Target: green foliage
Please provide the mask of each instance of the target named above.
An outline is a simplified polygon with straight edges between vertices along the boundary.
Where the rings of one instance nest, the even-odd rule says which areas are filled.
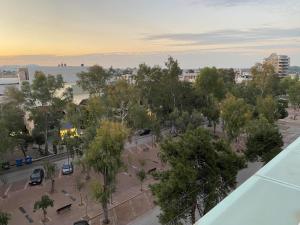
[[[261,116],[258,120],[251,121],[247,130],[248,136],[247,134],[246,149],[246,154],[247,158],[251,161],[255,161],[260,160],[265,164],[268,162],[280,152],[283,145],[282,136],[279,131],[277,126],[268,122],[268,120]]]
[[[116,181],[116,176],[122,166],[121,154],[124,147],[125,140],[127,139],[128,133],[128,129],[121,124],[122,123],[107,121],[109,120],[102,120],[95,136],[89,147],[86,153],[86,157],[88,165],[92,167],[95,171],[102,174],[104,182],[103,186],[99,187],[99,185],[94,188],[94,194],[96,198],[101,202],[104,211],[105,223],[109,222],[108,217],[108,212],[107,205],[109,201],[109,198],[112,194],[113,188]],[[97,188],[100,190],[95,190]]]
[[[46,76],[44,73],[37,71],[34,76],[32,84],[26,81],[22,83],[21,92],[23,96],[25,109],[29,111],[30,115],[29,119],[34,121],[34,127],[43,133],[45,138],[45,154],[49,153],[48,152],[48,134],[50,127],[54,127],[58,128],[61,120],[63,117],[63,111],[67,103],[72,100],[72,93],[71,89],[68,89],[59,94],[59,91],[63,88],[64,84],[63,79],[61,75],[54,76],[50,75]]]
[[[3,212],[0,211],[0,225],[8,225],[8,223],[11,217],[10,218],[10,214]]]
[[[251,113],[249,105],[247,105],[243,99],[234,97],[233,95],[228,95],[224,101],[222,102],[221,109],[221,116],[224,121],[225,125],[225,129],[228,136],[230,140],[232,140],[237,137],[238,137],[242,130],[250,119],[251,119]]]
[[[12,102],[8,102],[10,103],[5,103],[0,105],[0,133],[1,137],[0,142],[0,154],[14,149],[17,145],[24,147],[24,143],[26,145],[27,135],[24,122],[24,114],[20,108],[14,103]]]
[[[181,83],[179,80],[179,75],[181,74],[181,70],[179,66],[177,61],[170,57],[165,64],[166,68],[163,69],[157,66],[153,67],[150,67],[144,64],[140,64],[136,79],[136,85],[142,105],[146,106],[146,108],[151,110],[156,116],[158,120],[162,121],[162,120],[167,118],[169,113],[173,111],[176,108],[183,108],[186,104],[184,103],[184,99],[187,99],[187,92],[183,93],[181,90],[189,87],[185,84]]]
[[[256,109],[260,115],[266,118],[270,123],[274,123],[278,118],[279,117],[278,110],[278,104],[274,98],[271,96],[269,95],[265,97],[264,98],[259,96],[257,99],[257,104]]]
[[[139,170],[136,174],[136,175],[139,180],[141,184],[141,192],[142,190],[142,185],[147,176],[147,175],[144,169],[143,168]]]
[[[224,98],[226,93],[226,90],[224,82],[223,77],[221,77],[218,71],[215,67],[209,68],[210,67],[206,67],[201,70],[201,71],[196,81],[196,87],[201,94],[206,95],[211,95],[220,100]]]
[[[103,92],[108,80],[111,76],[111,75],[110,71],[105,70],[102,66],[94,65],[88,69],[88,72],[82,72],[77,75],[79,79],[80,80],[76,82],[83,90],[88,91],[90,95],[95,95],[100,96]]]
[[[50,192],[53,193],[54,191],[54,181],[56,169],[56,164],[52,163],[54,162],[47,161],[44,163],[44,167],[46,175],[45,177],[46,179],[51,180],[51,188]]]
[[[53,200],[47,195],[43,195],[40,200],[36,201],[34,204],[34,210],[39,210],[40,208],[43,212],[43,220],[46,221],[47,209],[49,207],[53,207],[54,205],[54,200]]]
[[[296,82],[289,87],[288,92],[289,100],[291,104],[294,108],[295,110],[299,108],[300,106],[300,81],[298,81]]]
[[[253,67],[251,71],[251,72],[253,76],[253,81],[254,85],[258,88],[260,97],[261,96],[265,96],[269,95],[276,96],[281,93],[280,92],[280,78],[275,73],[274,67],[270,64],[264,63],[266,64],[259,64]]]
[[[161,149],[160,154],[163,161],[167,162],[169,166],[169,170],[162,172],[156,176],[160,182],[151,186],[151,189],[156,198],[157,203],[160,207],[162,211],[159,217],[161,224],[181,224],[181,221],[188,219],[193,223],[195,222],[195,211],[197,207],[201,216],[214,206],[234,188],[236,183],[236,177],[238,170],[244,166],[244,161],[233,153],[229,146],[224,140],[214,141],[208,132],[202,128],[188,131],[177,139],[167,139],[161,145]]]
[[[94,199],[102,204],[104,203],[108,203],[109,202],[110,194],[109,189],[105,188],[100,182],[95,181],[91,183],[92,196],[93,194]]]
[[[123,122],[127,120],[128,114],[130,110],[130,109],[133,105],[138,103],[137,95],[136,90],[132,85],[128,84],[126,80],[119,80],[114,83],[107,86],[104,98],[108,107],[106,108],[109,108],[111,112],[109,113],[115,118],[116,118],[123,123]]]

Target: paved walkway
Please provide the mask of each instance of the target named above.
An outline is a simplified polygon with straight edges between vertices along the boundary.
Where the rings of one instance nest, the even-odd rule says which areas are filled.
[[[40,199],[42,195],[47,194],[54,200],[54,207],[48,209],[47,216],[49,220],[46,224],[53,225],[69,225],[85,216],[87,208],[87,217],[92,218],[90,222],[95,225],[99,224],[103,217],[101,205],[91,198],[90,183],[95,180],[102,181],[102,177],[91,171],[91,180],[85,181],[85,175],[75,165],[75,173],[69,176],[63,176],[58,172],[55,179],[55,192],[50,195],[50,181],[44,181],[42,185],[34,186],[30,186],[27,179],[17,181],[10,184],[0,185],[0,209],[11,214],[12,218],[9,224],[12,225],[41,224],[42,213],[39,211],[34,212],[33,209],[34,202]],[[142,215],[154,207],[153,198],[149,189],[148,185],[155,182],[149,175],[143,186],[143,191],[140,190],[140,183],[136,177],[136,173],[141,167],[141,159],[146,162],[144,169],[147,171],[154,168],[161,169],[159,161],[157,157],[157,149],[152,147],[152,143],[145,143],[137,146],[128,148],[124,151],[123,160],[127,165],[127,170],[119,173],[117,177],[117,184],[116,191],[113,196],[113,201],[109,208],[109,212],[111,219],[111,224],[118,225],[125,225],[134,219]],[[80,194],[76,187],[76,180],[79,176],[86,184]],[[71,203],[72,205],[71,210],[57,215],[56,209]],[[81,195],[83,198],[83,205],[81,205]]]

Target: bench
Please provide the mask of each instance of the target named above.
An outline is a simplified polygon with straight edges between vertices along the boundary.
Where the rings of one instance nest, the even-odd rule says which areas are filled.
[[[73,204],[68,204],[62,207],[57,209],[56,211],[59,215],[62,211],[69,210],[70,210],[72,205]]]
[[[151,173],[156,171],[156,167],[149,169],[147,173],[150,174],[151,174]]]

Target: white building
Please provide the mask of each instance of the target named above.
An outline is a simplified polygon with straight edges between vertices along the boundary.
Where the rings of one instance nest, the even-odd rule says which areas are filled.
[[[196,79],[199,74],[199,70],[187,69],[189,70],[183,70],[181,75],[179,76],[179,80],[181,81],[185,81],[193,83],[197,82],[196,81]]]
[[[290,64],[290,58],[286,55],[277,55],[276,53],[272,53],[269,57],[265,59],[265,63],[269,63],[269,64],[273,65],[274,68],[276,73],[280,76],[287,76]]]
[[[246,82],[252,80],[252,78],[251,69],[239,69],[235,70],[235,83],[239,83]]]

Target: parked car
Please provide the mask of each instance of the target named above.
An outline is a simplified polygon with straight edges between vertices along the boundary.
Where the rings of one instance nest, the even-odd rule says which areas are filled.
[[[29,184],[33,185],[37,184],[41,184],[43,182],[44,174],[44,170],[40,168],[36,168],[38,169],[34,169],[30,177],[30,179]]]
[[[88,221],[84,220],[81,220],[76,222],[72,225],[89,225]]]
[[[7,161],[5,161],[1,163],[1,165],[2,169],[7,170],[10,168],[10,163]]]
[[[143,130],[139,130],[137,133],[137,135],[142,136],[147,135],[151,133],[151,130],[149,129],[141,129]]]
[[[69,163],[67,162],[63,164],[62,169],[62,174],[64,175],[68,175],[73,173],[73,163],[71,162]]]

